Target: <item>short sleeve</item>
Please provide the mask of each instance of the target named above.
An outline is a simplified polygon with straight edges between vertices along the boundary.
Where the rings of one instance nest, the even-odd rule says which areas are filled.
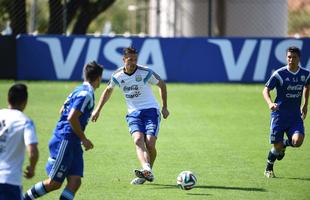
[[[270,78],[265,85],[267,87],[272,90],[277,86],[278,83],[279,85],[280,80],[279,82],[279,77],[278,73],[275,72]]]
[[[152,85],[158,84],[159,80],[160,80],[160,76],[151,70],[150,70],[147,76],[146,77],[144,82],[146,83],[146,82],[150,84],[154,84]]]
[[[114,88],[117,84],[117,86],[120,86],[119,82],[117,80],[113,75],[108,83],[108,87],[110,88]]]
[[[306,85],[310,85],[310,71],[309,74],[306,80]]]
[[[38,142],[38,140],[36,135],[34,123],[30,120],[28,120],[25,122],[24,133],[24,141],[26,145],[33,144],[39,143]]]

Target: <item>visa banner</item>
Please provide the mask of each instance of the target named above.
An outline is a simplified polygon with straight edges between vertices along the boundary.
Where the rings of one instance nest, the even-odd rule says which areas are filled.
[[[297,39],[293,38],[206,38],[202,37],[196,38],[161,38],[117,37],[70,36],[31,36],[21,35],[17,40],[17,79],[22,80],[82,80],[82,76],[83,66],[90,61],[95,60],[104,65],[105,71],[104,70],[103,80],[109,80],[111,75],[115,70],[123,65],[122,54],[122,49],[131,46],[135,47],[139,51],[138,63],[149,67],[159,74],[162,78],[168,82],[181,82],[192,83],[215,82],[228,82],[251,83],[265,82],[274,70],[286,65],[286,49],[290,46],[294,45],[300,48],[302,52],[300,66],[310,69],[310,38]]]

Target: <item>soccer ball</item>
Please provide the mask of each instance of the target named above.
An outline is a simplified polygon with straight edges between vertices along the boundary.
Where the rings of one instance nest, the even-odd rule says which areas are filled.
[[[197,181],[197,179],[195,175],[194,176],[193,172],[189,171],[182,171],[178,176],[176,181],[178,186],[183,190],[188,190],[192,189],[195,185]]]

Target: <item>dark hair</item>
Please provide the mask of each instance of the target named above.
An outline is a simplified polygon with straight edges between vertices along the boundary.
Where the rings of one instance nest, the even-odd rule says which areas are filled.
[[[287,53],[289,52],[294,53],[296,53],[298,56],[299,58],[301,56],[301,52],[299,48],[295,46],[290,46],[289,48],[288,46]]]
[[[84,76],[85,80],[88,80],[86,81],[92,82],[96,80],[97,78],[102,76],[103,70],[103,66],[97,63],[96,61],[93,61],[85,65],[84,70]]]
[[[27,86],[24,84],[19,83],[12,85],[8,92],[8,101],[10,105],[14,106],[18,106],[22,104],[27,101],[28,97]]]
[[[128,48],[124,48],[123,51],[123,55],[126,56],[129,54],[138,54],[137,50],[133,47],[126,47]]]

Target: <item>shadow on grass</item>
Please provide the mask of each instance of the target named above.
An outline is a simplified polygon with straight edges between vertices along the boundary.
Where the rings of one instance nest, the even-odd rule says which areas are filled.
[[[310,178],[302,177],[277,177],[275,178],[284,179],[298,180],[305,181],[310,181]]]
[[[261,192],[265,192],[267,191],[263,188],[244,187],[240,187],[226,186],[221,186],[203,185],[198,185],[194,187],[196,188],[207,189],[215,189],[232,190],[248,191]],[[157,184],[153,183],[155,184],[146,184],[149,186],[156,186],[156,189],[177,189],[179,188],[175,185],[163,184]],[[209,195],[207,194],[192,194],[195,195]],[[193,193],[189,193],[187,194],[191,194]]]

